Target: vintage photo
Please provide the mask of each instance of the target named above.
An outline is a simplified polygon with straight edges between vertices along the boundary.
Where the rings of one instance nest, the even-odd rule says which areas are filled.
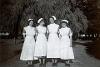
[[[100,67],[100,1],[98,0],[0,0],[0,67]]]

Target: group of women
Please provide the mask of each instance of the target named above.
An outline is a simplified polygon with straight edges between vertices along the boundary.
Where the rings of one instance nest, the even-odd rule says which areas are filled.
[[[25,27],[24,28],[23,37],[24,35],[24,42],[20,58],[21,59],[19,60],[28,61],[28,64],[32,64],[32,61],[35,60],[39,60],[39,62],[44,64],[46,60],[46,58],[48,58],[52,59],[53,64],[54,63],[57,63],[57,59],[61,59],[65,61],[67,63],[69,63],[69,60],[73,60],[74,59],[74,55],[72,47],[72,32],[70,28],[68,26],[69,21],[67,20],[62,20],[60,21],[60,25],[55,23],[56,21],[57,23],[57,20],[55,16],[53,16],[49,18],[50,24],[46,26],[44,26],[45,23],[43,18],[40,18],[37,23],[39,24],[38,26],[34,27],[33,26],[33,19],[28,19],[29,23],[29,25]]]

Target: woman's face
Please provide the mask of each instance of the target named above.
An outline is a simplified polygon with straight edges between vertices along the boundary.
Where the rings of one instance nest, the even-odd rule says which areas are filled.
[[[62,23],[61,25],[63,28],[67,26],[66,23]]]
[[[33,25],[33,21],[30,21],[29,24],[29,26],[32,26]]]
[[[50,18],[50,23],[54,23],[54,19],[52,18]]]
[[[42,22],[41,20],[40,25],[44,25],[45,24],[43,20]]]

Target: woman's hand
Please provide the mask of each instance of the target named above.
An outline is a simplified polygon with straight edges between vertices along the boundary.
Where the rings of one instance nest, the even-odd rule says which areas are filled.
[[[62,37],[61,33],[60,35],[59,33],[59,39],[63,38]]]
[[[35,28],[35,40],[37,40],[38,32],[37,28],[36,30]]]
[[[22,36],[23,34],[24,40],[26,36],[26,32],[24,27],[23,31]]]
[[[23,33],[23,36],[25,40],[26,34],[27,33]]]

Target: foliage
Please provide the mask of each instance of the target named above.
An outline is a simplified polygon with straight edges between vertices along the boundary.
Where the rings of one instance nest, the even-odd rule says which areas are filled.
[[[38,19],[42,17],[45,18],[46,21],[45,21],[48,25],[49,20],[48,22],[49,17],[53,16],[52,15],[56,16],[58,20],[60,20],[64,19],[69,20],[69,22],[70,26],[73,31],[74,32],[75,32],[79,33],[80,31],[85,32],[88,26],[88,22],[87,18],[84,14],[82,10],[81,11],[79,6],[78,8],[79,5],[77,5],[79,2],[75,0],[8,0],[10,1],[6,1],[9,2],[7,6],[7,3],[6,6],[4,5],[6,7],[4,7],[1,9],[3,10],[3,8],[6,8],[10,11],[8,11],[9,15],[8,13],[9,16],[7,16],[8,19],[4,19],[6,18],[6,13],[3,17],[4,20],[0,19],[2,20],[1,22],[3,23],[4,22],[8,25],[9,25],[10,30],[12,26],[12,32],[15,32],[15,34],[20,31],[22,31],[23,27],[23,26],[27,25],[28,22],[27,21],[28,18],[33,18],[35,23],[36,23]],[[5,4],[6,0],[5,0],[5,3],[4,1],[0,2],[2,3],[4,2]],[[1,13],[5,14],[3,12]]]

